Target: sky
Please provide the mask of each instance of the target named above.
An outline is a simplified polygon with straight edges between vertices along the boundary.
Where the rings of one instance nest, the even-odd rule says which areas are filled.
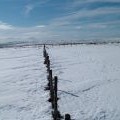
[[[51,41],[53,40],[57,42],[62,40],[65,41],[70,41],[91,40],[111,40],[120,39],[120,0],[0,0],[0,43],[4,43],[18,41],[26,41],[30,42],[31,41],[35,42],[38,41],[38,42],[43,41]]]

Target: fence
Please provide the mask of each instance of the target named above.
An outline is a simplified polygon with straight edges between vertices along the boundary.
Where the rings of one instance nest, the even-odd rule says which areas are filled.
[[[70,114],[65,114],[64,118],[62,115],[61,115],[59,110],[58,109],[58,99],[59,101],[58,94],[58,77],[56,76],[53,77],[53,73],[51,69],[50,68],[50,61],[49,56],[46,50],[46,46],[44,45],[43,49],[44,63],[46,65],[48,76],[47,77],[48,83],[46,87],[45,86],[45,90],[49,90],[50,96],[51,97],[47,100],[51,103],[52,109],[52,114],[53,120],[61,120],[62,119],[67,120],[71,120],[71,118]]]

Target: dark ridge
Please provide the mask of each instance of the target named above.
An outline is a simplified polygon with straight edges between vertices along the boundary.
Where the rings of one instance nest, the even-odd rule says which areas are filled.
[[[119,44],[120,42],[120,40],[116,40],[112,41],[114,40],[109,41],[105,40],[107,41],[93,40],[87,41],[85,40],[81,40],[83,41],[78,41],[72,42],[74,41],[68,42],[64,41],[56,42],[52,41],[54,42],[48,41],[50,42],[39,42],[41,43],[37,42],[12,42],[4,43],[0,44],[0,48],[5,48],[16,47],[20,47],[35,46],[41,46],[45,44],[48,45],[56,45],[54,46],[61,45],[78,45],[79,44],[92,45],[107,44],[115,44],[113,43]]]

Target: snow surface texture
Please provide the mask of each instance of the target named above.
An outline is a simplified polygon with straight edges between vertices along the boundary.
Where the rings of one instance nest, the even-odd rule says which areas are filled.
[[[58,75],[59,83],[59,99],[60,97],[59,104],[59,109],[62,114],[68,113],[71,114],[72,118],[76,120],[120,120],[120,45],[114,45],[111,44],[107,45],[89,45],[67,46],[55,47],[51,48],[48,50],[51,57],[50,58],[52,61],[52,67],[54,71],[53,74]]]
[[[72,118],[76,120],[120,120],[120,61],[120,45],[111,44],[107,45],[87,45],[65,46],[58,46],[50,47],[49,45],[47,51],[49,52],[53,74],[54,75],[58,75],[59,82],[58,85],[59,89],[58,94],[60,99],[58,102],[60,111],[63,116],[66,112],[67,113],[71,114]],[[35,47],[26,47],[22,48],[18,47],[19,48],[8,48],[0,49],[0,120],[52,120],[51,115],[51,105],[47,101],[49,97],[49,93],[43,90],[47,83],[46,76],[47,75],[45,66],[43,63],[43,49]]]
[[[47,101],[48,95],[49,94],[44,91],[44,87],[47,83],[46,78],[45,67],[43,63],[42,49],[34,48],[35,47],[31,47],[29,48],[8,48],[0,49],[0,120],[50,120],[51,116],[50,107],[49,103]]]

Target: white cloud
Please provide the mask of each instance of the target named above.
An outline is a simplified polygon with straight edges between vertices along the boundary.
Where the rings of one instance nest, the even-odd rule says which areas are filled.
[[[39,25],[35,27],[39,28],[45,28],[47,26],[43,25]]]
[[[28,3],[25,7],[25,14],[28,15],[30,14],[33,9],[34,11],[34,8],[39,7],[39,6],[44,4],[48,2],[50,0],[43,0],[39,1],[35,1],[32,3]]]
[[[75,26],[75,29],[80,30],[81,30],[81,31],[85,29],[88,30],[93,29],[91,30],[95,29],[99,30],[97,29],[105,29],[109,26],[108,25],[100,23],[90,23],[92,24],[87,24],[83,25],[79,26],[81,25]]]
[[[120,0],[73,0],[73,5],[74,7],[79,5],[83,3],[98,2],[113,2],[120,3]]]
[[[74,28],[79,30],[84,28],[81,26],[74,26],[76,27]]]
[[[0,22],[0,30],[11,30],[15,28],[13,26],[8,24],[1,21]]]
[[[25,6],[25,14],[28,15],[34,8],[34,6],[30,4],[29,4]]]
[[[49,25],[48,24],[47,28],[53,31],[60,31],[59,33],[65,32],[64,33],[66,37],[67,34],[78,34],[82,33],[82,35],[80,35],[86,37],[86,31],[84,30],[91,30],[89,29],[95,30],[102,29],[106,30],[106,32],[110,30],[107,28],[113,27],[111,26],[118,23],[118,25],[120,21],[118,20],[113,19],[113,20],[105,18],[106,19],[105,21],[103,16],[107,16],[106,17],[110,15],[111,14],[119,14],[120,9],[118,8],[100,8],[96,10],[79,10],[74,12],[70,14],[67,14],[64,16],[59,17],[52,20],[51,21]],[[101,15],[103,20],[101,20],[97,19],[97,17],[100,17]],[[72,33],[75,31],[79,31],[79,33],[75,32],[76,33]],[[117,35],[118,35],[117,31],[116,33],[113,33]],[[88,20],[84,21],[84,18]],[[68,36],[68,38],[70,38],[69,35]],[[96,19],[95,18],[93,17],[96,17]],[[104,32],[103,35],[104,37]],[[91,34],[90,32],[89,34]]]
[[[65,16],[58,18],[54,19],[54,22],[58,22],[58,21],[62,23],[62,22],[67,21],[68,24],[68,21],[76,20],[80,18],[87,17],[92,17],[100,15],[105,15],[109,14],[118,13],[120,12],[120,8],[106,8],[102,9],[104,8],[100,8],[96,10],[79,10],[74,12],[69,15],[69,14]]]
[[[55,33],[47,28],[46,29],[45,25],[40,25],[32,27],[14,27],[15,28],[13,29],[12,30],[13,27],[13,26],[9,25],[6,23],[4,23],[4,25],[7,25],[6,28],[1,27],[0,32],[0,43],[11,42],[17,41],[18,42],[24,41],[25,43],[25,41],[28,42],[32,41],[37,42],[45,41],[46,40],[53,39],[55,37]],[[3,22],[0,22],[0,26],[1,24],[3,25]],[[10,29],[11,29],[12,29],[11,31]]]
[[[84,0],[87,2],[99,2],[97,1],[104,2],[119,2],[120,4],[120,0]]]
[[[102,24],[98,23],[92,23],[94,24],[90,24],[86,26],[86,28],[93,29],[103,29],[107,28],[107,25]]]
[[[58,40],[56,41],[63,40],[69,40],[74,39],[72,40],[78,39],[76,40],[83,39],[88,39],[91,37],[103,37],[113,30],[109,30],[105,31],[109,25],[116,24],[116,23],[117,22],[108,20],[109,21],[96,21],[99,23],[96,23],[91,20],[85,23],[85,21],[83,20],[79,20],[82,18],[91,18],[96,16],[112,14],[118,14],[120,10],[120,8],[112,8],[114,7],[109,8],[105,7],[107,8],[101,8],[89,10],[85,9],[79,10],[74,9],[70,11],[68,9],[68,12],[65,12],[63,16],[57,18],[53,18],[47,25],[39,25],[32,27],[27,28],[13,27],[13,26],[6,23],[0,22],[0,41],[39,41],[39,43],[42,39],[43,41],[48,40]],[[33,4],[29,3],[25,8],[25,14],[28,15],[30,14],[33,9],[39,5],[42,5],[48,1],[49,0],[47,0],[40,2],[36,2]],[[99,1],[101,0],[81,0],[82,2],[86,2]],[[108,34],[111,36],[109,37],[111,37],[115,35],[118,37],[120,36],[118,32],[114,33],[113,31],[113,35]],[[82,4],[81,3],[80,0],[76,0],[76,5]],[[120,22],[118,19],[117,23],[119,24]],[[99,29],[102,31],[97,31],[97,29]],[[94,32],[90,31],[92,30],[96,31]],[[109,1],[114,1],[112,0],[106,0]],[[116,1],[118,0],[114,0]],[[1,31],[2,29],[2,33]]]

